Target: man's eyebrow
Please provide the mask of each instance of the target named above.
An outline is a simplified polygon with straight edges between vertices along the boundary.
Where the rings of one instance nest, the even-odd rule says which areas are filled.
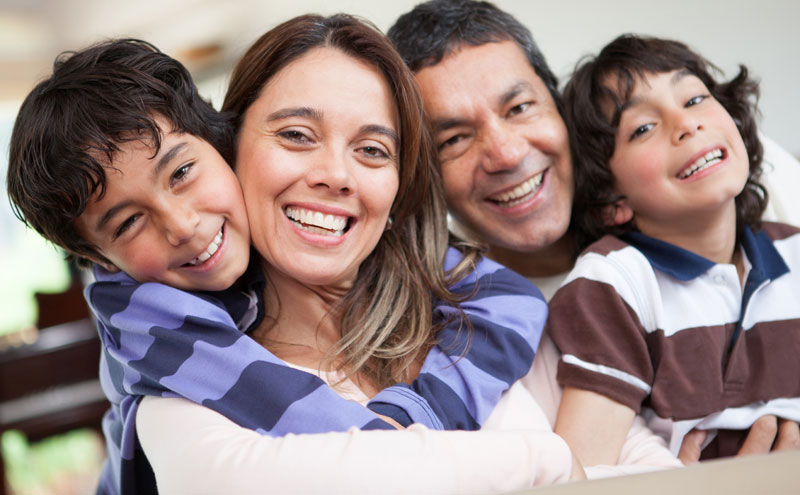
[[[162,171],[175,157],[177,155],[185,149],[189,145],[185,142],[180,142],[171,148],[165,153],[161,157],[158,161],[154,170],[152,176],[154,180]]]
[[[323,115],[321,111],[308,107],[293,107],[278,110],[267,116],[267,122],[271,122],[291,117],[303,117],[310,118],[317,121],[321,121],[323,119]]]
[[[361,134],[376,133],[384,135],[388,137],[393,140],[395,146],[399,146],[399,137],[397,133],[392,129],[388,127],[382,125],[374,124],[368,124],[360,127],[359,132]]]
[[[457,118],[445,118],[441,119],[435,119],[431,120],[431,127],[434,133],[442,132],[450,129],[456,127],[467,125],[468,123],[467,119]]]
[[[531,89],[532,86],[527,82],[521,81],[512,86],[507,90],[501,94],[498,100],[499,106],[503,106],[507,104],[515,98],[524,91]]]

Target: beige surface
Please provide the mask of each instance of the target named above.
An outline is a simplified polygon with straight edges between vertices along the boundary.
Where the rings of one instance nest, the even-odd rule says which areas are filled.
[[[559,485],[514,493],[518,495],[529,493],[540,495],[588,495],[620,494],[655,495],[663,494],[674,495],[701,494],[748,495],[766,494],[777,495],[800,494],[800,451],[788,452],[711,461],[681,469]]]

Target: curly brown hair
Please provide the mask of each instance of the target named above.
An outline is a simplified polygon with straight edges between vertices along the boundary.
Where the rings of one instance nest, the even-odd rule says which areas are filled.
[[[743,139],[748,155],[750,173],[745,187],[735,199],[737,215],[737,240],[746,225],[757,231],[767,202],[767,192],[759,182],[763,152],[757,133],[756,122],[757,118],[758,82],[750,77],[746,67],[740,64],[738,75],[729,81],[719,83],[714,77],[721,70],[679,41],[625,34],[605,46],[597,56],[581,60],[564,91],[565,119],[568,127],[575,171],[576,184],[572,223],[579,251],[606,234],[621,235],[636,228],[634,219],[620,225],[610,225],[605,221],[604,211],[620,199],[615,190],[615,180],[609,164],[615,148],[615,138],[622,108],[630,99],[637,83],[645,77],[645,73],[660,73],[687,70],[701,80],[714,98],[725,108],[734,121]],[[607,86],[609,80],[616,81],[615,87]],[[614,109],[609,118],[608,112],[609,106]]]

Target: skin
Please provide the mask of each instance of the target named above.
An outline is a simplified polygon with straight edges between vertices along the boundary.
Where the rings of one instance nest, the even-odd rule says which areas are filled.
[[[388,83],[378,70],[333,48],[316,48],[289,64],[271,79],[245,114],[239,140],[236,171],[243,186],[244,199],[250,215],[252,242],[263,257],[265,269],[275,291],[268,291],[266,308],[280,308],[272,317],[276,324],[257,329],[256,338],[269,338],[269,347],[276,355],[297,364],[318,368],[324,355],[341,336],[341,330],[327,316],[353,285],[360,265],[374,249],[386,228],[390,209],[398,189],[398,119],[396,106]],[[287,215],[288,209],[313,211],[336,216],[347,226],[339,236],[327,230],[305,228]],[[375,392],[367,382],[358,383],[369,396]],[[302,222],[318,222],[305,218]]]
[[[721,104],[711,96],[700,79],[683,70],[649,75],[635,87],[631,103],[621,116],[610,166],[616,180],[617,193],[624,198],[617,207],[617,222],[624,222],[633,217],[640,231],[651,236],[677,245],[720,263],[730,263],[734,252],[736,211],[734,199],[743,189],[749,174],[749,159],[741,136],[732,118]],[[692,164],[700,157],[711,151],[721,152],[721,159],[685,178]]]
[[[435,65],[421,69],[416,75],[431,122],[441,168],[448,207],[454,221],[454,230],[489,245],[491,257],[527,276],[545,276],[568,271],[574,262],[566,235],[573,196],[572,166],[566,127],[547,88],[529,64],[522,50],[512,40],[475,46],[461,46]],[[519,186],[538,182],[541,173],[541,184],[525,194],[513,192]]]
[[[699,78],[682,71],[654,74],[648,73],[637,83],[628,105],[621,115],[610,165],[615,178],[617,191],[624,199],[616,206],[614,221],[625,222],[633,218],[642,232],[658,239],[670,242],[720,263],[733,263],[736,231],[735,197],[743,190],[749,171],[749,163],[743,140],[730,115],[710,94]],[[632,409],[598,393],[566,386],[563,394],[554,430],[566,440],[585,464],[612,464],[616,462],[635,414]],[[690,175],[686,172],[703,156],[713,150],[721,150],[720,159],[709,162],[707,167]],[[684,456],[691,455],[688,444]],[[689,443],[696,446],[696,438]]]
[[[160,150],[154,157],[150,142],[136,140],[119,144],[120,149],[106,168],[106,190],[102,197],[95,196],[89,203],[86,210],[75,222],[78,232],[94,245],[112,264],[96,261],[111,271],[123,271],[139,282],[158,282],[181,289],[217,291],[230,287],[246,269],[249,258],[249,240],[247,216],[239,184],[231,168],[210,144],[192,135],[172,132],[170,123],[158,117],[156,121],[163,134]],[[199,257],[206,257],[210,246],[218,247],[212,256],[202,263],[190,264]],[[222,228],[223,234],[221,244],[214,241]]]

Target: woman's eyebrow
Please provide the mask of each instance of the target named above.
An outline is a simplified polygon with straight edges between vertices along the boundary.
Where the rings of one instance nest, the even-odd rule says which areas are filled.
[[[392,129],[388,127],[382,125],[374,124],[369,124],[367,125],[361,126],[359,130],[361,134],[376,133],[384,135],[388,137],[393,140],[395,145],[398,146],[399,144],[399,137],[397,133]]]
[[[291,117],[301,117],[310,118],[317,121],[323,121],[323,114],[320,110],[308,107],[291,107],[278,110],[268,115],[267,122],[271,122]]]

